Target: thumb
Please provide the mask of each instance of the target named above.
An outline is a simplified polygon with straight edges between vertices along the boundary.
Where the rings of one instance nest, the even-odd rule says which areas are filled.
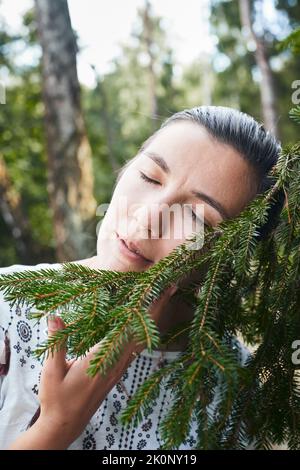
[[[64,341],[58,343],[54,348],[52,352],[50,348],[47,352],[47,356],[44,365],[48,371],[52,370],[58,372],[64,373],[66,369],[66,342]],[[54,334],[60,330],[65,328],[65,324],[62,319],[58,316],[53,314],[48,316],[48,339],[50,339]]]
[[[178,285],[177,284],[173,284],[165,290],[161,295],[159,299],[160,300],[163,302],[164,300],[167,301],[175,294],[178,289]]]
[[[160,304],[161,306],[168,302],[173,295],[175,294],[178,289],[178,286],[175,284],[173,284],[165,290],[155,302],[156,304]]]
[[[158,299],[154,300],[151,307],[151,315],[153,320],[157,323],[159,322],[166,306],[169,302],[171,298],[175,293],[178,289],[178,286],[175,284],[173,284],[164,291]]]
[[[174,284],[176,285],[173,285],[167,290],[168,294],[170,297],[175,294],[178,289],[178,285]]]

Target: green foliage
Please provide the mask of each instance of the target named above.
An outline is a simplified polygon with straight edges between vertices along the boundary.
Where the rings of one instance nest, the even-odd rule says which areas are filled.
[[[237,2],[232,2],[225,0],[211,0],[211,19],[210,28],[217,41],[217,50],[213,57],[213,65],[215,72],[214,86],[212,90],[212,100],[213,104],[232,106],[255,117],[258,121],[262,121],[262,110],[260,104],[259,77],[254,54],[255,48],[251,41],[247,41],[241,30],[240,14]],[[278,116],[278,124],[280,139],[284,142],[297,143],[299,129],[287,118],[291,104],[291,83],[300,75],[299,60],[286,50],[287,41],[281,48],[276,45],[284,32],[288,33],[292,27],[299,27],[300,21],[299,5],[291,5],[287,2],[278,0],[274,2],[276,18],[276,28],[269,27],[272,21],[268,22],[268,18],[261,18],[261,2],[254,0],[250,2],[253,13],[253,20],[266,49],[268,59],[271,66],[276,97],[276,108]]]
[[[300,106],[298,106],[296,107],[292,109],[291,109],[289,114],[291,118],[292,119],[299,124],[300,124]]]
[[[53,252],[54,241],[53,237],[51,216],[47,191],[47,164],[43,128],[44,109],[42,104],[41,89],[41,73],[40,68],[37,64],[17,66],[15,62],[15,46],[17,42],[19,47],[24,41],[32,43],[33,47],[37,47],[33,35],[29,33],[33,28],[31,11],[24,17],[24,23],[29,27],[28,36],[11,36],[5,33],[5,29],[1,32],[3,41],[0,48],[0,64],[4,69],[9,70],[11,78],[7,83],[6,92],[6,104],[0,106],[0,127],[1,145],[0,152],[4,159],[13,188],[21,200],[21,209],[24,215],[28,219],[32,241],[35,245],[32,250],[32,263],[44,261],[44,257],[47,256],[54,261]],[[0,266],[10,265],[20,262],[12,242],[12,236],[1,217],[0,223],[1,235]],[[4,60],[3,62],[1,54],[2,49]]]
[[[290,48],[293,53],[295,54],[299,54],[300,52],[300,28],[299,28],[294,31],[286,38],[278,44],[278,49],[280,50],[284,50],[288,48]]]

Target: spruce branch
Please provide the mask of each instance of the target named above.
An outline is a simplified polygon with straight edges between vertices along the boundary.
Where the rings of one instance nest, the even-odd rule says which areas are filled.
[[[270,189],[253,200],[237,218],[222,222],[215,228],[205,230],[205,245],[200,249],[192,250],[189,243],[182,244],[146,271],[139,273],[96,270],[74,263],[63,263],[60,269],[28,270],[0,276],[0,289],[12,306],[26,304],[32,308],[32,319],[39,321],[51,313],[60,314],[67,327],[58,331],[36,349],[35,354],[39,356],[49,351],[66,346],[71,357],[79,357],[86,354],[94,345],[99,345],[87,371],[90,375],[103,374],[121,357],[123,344],[132,338],[150,351],[162,344],[168,344],[184,333],[188,333],[188,345],[179,358],[153,374],[137,389],[122,416],[123,423],[140,422],[149,406],[154,402],[162,385],[169,390],[172,398],[169,411],[161,425],[162,448],[176,448],[187,439],[193,422],[197,429],[197,448],[245,448],[247,442],[255,442],[256,448],[269,448],[274,443],[288,442],[291,448],[299,448],[300,432],[300,404],[297,366],[291,362],[292,342],[300,337],[299,305],[300,301],[300,214],[300,143],[283,150],[272,172],[274,183]],[[174,283],[180,284],[192,272],[203,272],[202,279],[178,291],[193,309],[193,320],[180,324],[162,338],[148,311],[167,288]],[[286,201],[278,224],[265,240],[257,240],[257,230],[266,222],[269,208],[280,190],[284,191]],[[232,339],[238,334],[255,343],[257,347],[243,367]],[[193,244],[202,241],[198,233],[189,241]]]

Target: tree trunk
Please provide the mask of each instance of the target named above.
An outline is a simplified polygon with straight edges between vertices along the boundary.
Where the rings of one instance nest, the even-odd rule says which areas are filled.
[[[274,86],[272,72],[268,58],[265,44],[262,38],[259,38],[256,34],[253,28],[251,18],[251,12],[249,0],[239,0],[241,24],[244,28],[247,35],[254,41],[256,46],[255,55],[256,63],[261,73],[260,90],[264,123],[266,128],[274,133],[278,138],[278,129]]]
[[[45,106],[45,124],[47,141],[48,167],[49,174],[48,187],[51,207],[53,212],[57,259],[62,262],[69,261],[93,255],[96,243],[95,227],[96,203],[93,194],[93,176],[91,152],[85,129],[80,102],[80,87],[77,74],[76,60],[77,48],[75,36],[71,24],[68,7],[67,0],[35,0],[38,30],[42,51],[43,89],[43,98]]]

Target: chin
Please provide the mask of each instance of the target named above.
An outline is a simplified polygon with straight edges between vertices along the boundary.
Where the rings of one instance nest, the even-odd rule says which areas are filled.
[[[142,272],[146,270],[146,269],[141,268],[137,268],[135,265],[129,264],[124,264],[118,261],[114,262],[116,263],[111,263],[113,264],[111,265],[115,267],[108,268],[108,269],[117,271],[122,272],[130,272],[128,271],[135,272]],[[113,265],[115,264],[115,266]]]

